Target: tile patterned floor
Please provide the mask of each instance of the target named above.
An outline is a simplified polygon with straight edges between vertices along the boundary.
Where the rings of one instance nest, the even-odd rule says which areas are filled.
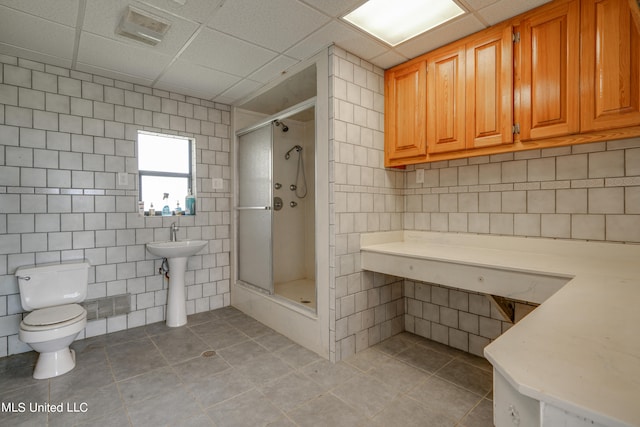
[[[289,426],[445,426],[476,427],[492,425],[492,377],[490,365],[484,360],[408,333],[399,334],[343,362],[332,364],[233,308],[228,307],[214,311],[190,316],[188,326],[171,330],[162,323],[74,342],[79,365],[69,373],[50,380],[34,380],[31,376],[36,354],[28,353],[0,359],[0,399],[3,406],[0,415],[0,426],[62,426],[81,425],[120,426],[216,426],[220,427]],[[49,403],[57,409],[61,403],[63,412],[31,412],[31,403]],[[15,412],[10,411],[10,403],[14,403]]]

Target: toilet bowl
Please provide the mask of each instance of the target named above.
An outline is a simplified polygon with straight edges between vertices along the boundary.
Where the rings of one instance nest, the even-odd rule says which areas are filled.
[[[76,304],[60,306],[36,310],[26,316],[20,325],[18,338],[40,354],[34,370],[33,377],[37,379],[51,378],[68,372],[75,367],[75,352],[68,347],[86,326],[86,309]]]
[[[19,328],[19,339],[40,354],[32,376],[37,379],[44,379],[59,376],[72,370],[76,364],[75,352],[69,346],[86,326],[87,311],[77,303],[85,300],[89,265],[85,262],[39,266],[21,267],[16,270],[23,308],[32,311],[24,317]]]

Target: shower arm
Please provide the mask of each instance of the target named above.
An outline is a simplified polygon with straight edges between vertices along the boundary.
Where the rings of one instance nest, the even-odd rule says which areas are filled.
[[[287,161],[290,157],[290,153],[294,150],[299,153],[300,152],[301,152],[303,148],[299,145],[296,145],[289,150],[287,152],[285,155],[285,159],[287,159]]]

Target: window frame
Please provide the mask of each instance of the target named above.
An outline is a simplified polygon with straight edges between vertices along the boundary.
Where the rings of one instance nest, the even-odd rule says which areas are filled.
[[[138,169],[138,201],[142,201],[142,180],[144,176],[153,177],[187,178],[189,184],[188,186],[191,190],[191,194],[195,196],[194,170],[195,156],[195,138],[181,135],[163,134],[163,133],[138,130],[137,133],[137,137],[142,134],[166,138],[185,139],[188,141],[188,156],[189,160],[187,173],[167,172],[152,170],[144,170]],[[137,161],[140,162],[139,143],[139,139],[136,140]],[[145,213],[149,211],[149,207],[145,206]],[[157,208],[155,212],[159,212]]]

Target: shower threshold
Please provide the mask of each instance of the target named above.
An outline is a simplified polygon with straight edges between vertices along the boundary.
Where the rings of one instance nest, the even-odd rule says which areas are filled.
[[[279,283],[274,283],[274,294],[316,311],[316,296],[315,281],[308,279],[300,279],[292,281]]]

